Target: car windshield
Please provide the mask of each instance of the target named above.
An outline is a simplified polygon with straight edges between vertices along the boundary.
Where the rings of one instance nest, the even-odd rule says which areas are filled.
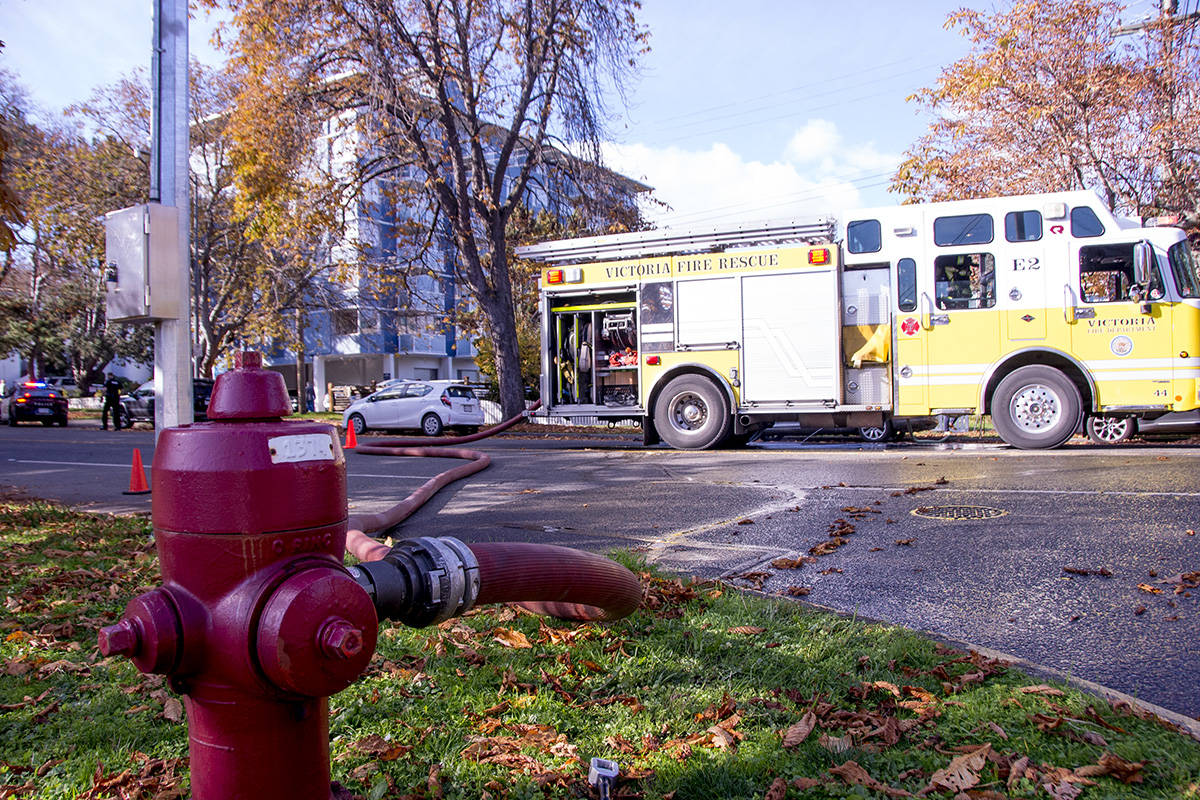
[[[1200,297],[1200,277],[1197,273],[1197,265],[1193,254],[1187,241],[1181,241],[1172,246],[1168,251],[1168,259],[1175,282],[1182,298],[1193,298]]]

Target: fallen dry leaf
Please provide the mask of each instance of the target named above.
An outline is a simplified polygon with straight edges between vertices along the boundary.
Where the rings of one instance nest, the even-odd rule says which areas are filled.
[[[744,625],[729,628],[727,632],[736,634],[749,635],[757,635],[765,632],[767,630],[764,627]]]
[[[863,767],[851,759],[839,766],[829,768],[829,773],[839,777],[849,785],[860,785],[870,790],[882,793],[894,798],[911,797],[914,795],[904,790],[892,787],[882,783],[873,778]]]
[[[783,777],[777,777],[772,783],[765,794],[763,800],[784,800],[787,793],[787,782]]]
[[[812,589],[809,587],[795,585],[793,586],[789,586],[785,591],[787,595],[795,597],[805,596],[811,593]]]
[[[817,719],[815,714],[811,710],[802,716],[801,720],[789,727],[783,734],[783,748],[789,748],[796,747],[804,741],[816,726]]]
[[[1040,685],[1021,687],[1019,691],[1026,694],[1034,694],[1050,696],[1064,696],[1064,692],[1060,690],[1045,684],[1038,684]]]
[[[524,633],[513,629],[497,628],[493,633],[493,640],[506,647],[515,648],[532,648],[532,644]]]
[[[947,790],[957,792],[963,792],[977,785],[980,781],[979,773],[985,765],[991,749],[990,744],[986,744],[956,757],[944,768],[936,771],[930,779],[929,783],[919,794],[924,795],[937,790]]]
[[[184,713],[182,704],[178,699],[170,698],[164,704],[163,717],[169,721],[174,722],[181,722],[184,717]]]

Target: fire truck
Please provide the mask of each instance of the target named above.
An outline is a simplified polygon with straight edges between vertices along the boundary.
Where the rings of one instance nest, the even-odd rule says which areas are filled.
[[[1076,191],[860,209],[825,218],[681,231],[668,229],[556,241],[518,248],[518,256],[541,263],[541,393],[548,416],[638,421],[645,441],[690,450],[743,442],[779,421],[831,427],[880,426],[936,416],[990,415],[999,436],[1018,449],[1052,448],[1065,443],[1086,422],[1153,417],[1200,407],[1200,282],[1186,236],[1180,228],[1119,218],[1092,192]]]

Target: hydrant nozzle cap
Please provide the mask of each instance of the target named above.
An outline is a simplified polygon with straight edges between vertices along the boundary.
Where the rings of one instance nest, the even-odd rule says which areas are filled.
[[[134,623],[128,619],[124,619],[113,625],[102,628],[98,634],[98,645],[101,653],[104,657],[121,656],[131,657],[135,655],[140,645],[140,635]]]
[[[291,414],[291,402],[282,374],[262,368],[262,354],[251,351],[240,351],[235,356],[235,369],[217,376],[207,411],[207,417],[211,420],[230,420],[277,419]]]

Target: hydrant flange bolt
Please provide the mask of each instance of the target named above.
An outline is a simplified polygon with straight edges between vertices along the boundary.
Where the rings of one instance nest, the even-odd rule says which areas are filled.
[[[136,653],[140,645],[140,635],[134,622],[128,619],[123,619],[117,623],[101,629],[98,638],[99,649],[103,656],[108,657],[117,655],[131,657]]]
[[[319,635],[319,643],[323,652],[330,658],[345,659],[353,658],[363,650],[363,633],[350,622],[340,618],[328,621],[323,627]]]

